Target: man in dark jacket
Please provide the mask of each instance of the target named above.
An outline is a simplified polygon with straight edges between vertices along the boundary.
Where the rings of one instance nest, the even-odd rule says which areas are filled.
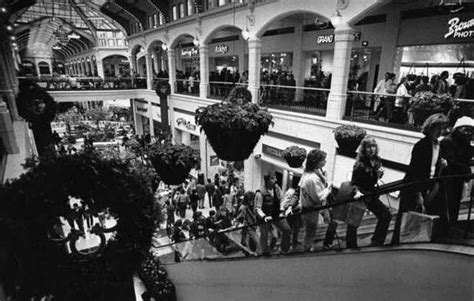
[[[473,148],[470,144],[474,128],[474,120],[466,116],[458,119],[453,129],[452,133],[443,139],[440,144],[440,156],[446,160],[448,165],[442,172],[442,176],[457,175],[463,175],[471,174],[470,162],[474,154]],[[460,178],[446,180],[441,187],[438,197],[427,207],[428,213],[440,216],[439,235],[445,235],[448,233],[449,225],[458,220],[459,210],[465,181],[470,181]]]
[[[205,185],[205,188],[208,195],[209,201],[209,207],[210,209],[213,205],[213,196],[215,189],[215,184],[210,180],[212,179],[207,179],[208,183],[208,184]]]

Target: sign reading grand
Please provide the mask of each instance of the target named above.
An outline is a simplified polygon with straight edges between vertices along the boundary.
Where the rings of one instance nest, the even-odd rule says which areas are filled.
[[[463,22],[462,23],[459,17],[451,18],[448,22],[448,27],[449,25],[448,31],[444,36],[445,39],[450,38],[467,38],[474,37],[474,30],[470,30],[474,25],[474,18],[471,19]]]
[[[317,44],[329,44],[334,42],[334,34],[329,34],[331,35],[322,35],[317,37]]]

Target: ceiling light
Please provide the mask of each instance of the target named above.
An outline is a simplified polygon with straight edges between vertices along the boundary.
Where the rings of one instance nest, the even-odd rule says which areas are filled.
[[[342,21],[342,16],[339,11],[340,10],[336,10],[336,11],[332,17],[331,18],[331,22],[334,27],[335,27],[341,23]]]
[[[1,7],[0,10],[1,13],[6,13],[7,12],[7,8],[3,7]]]
[[[77,34],[73,32],[74,33],[69,34],[68,37],[70,39],[80,39],[80,36]]]
[[[196,47],[199,46],[200,42],[198,37],[196,37],[193,39],[193,43]]]
[[[243,32],[241,33],[244,40],[248,40],[250,36],[250,32],[248,28],[246,26],[245,30],[241,31]]]
[[[52,49],[57,50],[61,49],[61,47],[57,45],[54,45],[52,48]]]
[[[18,43],[14,42],[13,41],[12,46],[16,47],[18,45],[16,44]]]
[[[9,25],[6,26],[7,31],[12,31],[13,30],[13,26]]]
[[[162,43],[161,46],[161,48],[165,51],[166,51],[168,47],[166,43]]]
[[[15,42],[16,38],[15,36],[11,36],[10,38],[13,42],[14,40]]]

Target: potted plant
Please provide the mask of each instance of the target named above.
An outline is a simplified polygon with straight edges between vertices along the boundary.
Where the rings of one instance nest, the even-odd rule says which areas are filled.
[[[454,101],[450,95],[446,94],[439,95],[428,91],[429,92],[420,92],[415,95],[410,101],[410,108],[413,113],[414,121],[416,126],[421,126],[427,118],[433,114],[440,113],[448,114],[448,112],[452,109],[454,105]]]
[[[307,153],[305,149],[295,145],[286,148],[283,153],[283,156],[287,162],[290,167],[297,168],[301,167],[303,163],[306,158]]]
[[[54,120],[57,112],[57,104],[51,96],[46,91],[31,80],[21,80],[19,87],[19,91],[17,99],[18,110],[21,117],[23,117],[26,121],[34,124],[37,123],[49,123]]]
[[[269,127],[272,123],[272,117],[266,108],[262,108],[258,105],[250,102],[251,98],[250,92],[245,87],[236,87],[223,102],[210,105],[206,107],[201,107],[196,110],[196,124],[200,125],[204,131],[213,149],[220,159],[228,161],[240,161],[248,158],[262,135],[268,132]]]
[[[336,142],[339,144],[339,150],[341,154],[345,155],[352,156],[355,152],[360,143],[366,135],[366,131],[363,129],[355,125],[342,125],[333,130]]]
[[[168,81],[164,80],[158,80],[155,86],[155,90],[156,94],[160,97],[162,97],[170,95],[171,91],[171,87]]]
[[[150,145],[146,152],[152,164],[161,178],[166,184],[173,185],[181,184],[187,177],[191,169],[195,167],[200,161],[199,157],[196,151],[190,147],[182,144],[177,144],[173,145],[170,141],[166,141],[163,143],[157,142],[157,143]]]

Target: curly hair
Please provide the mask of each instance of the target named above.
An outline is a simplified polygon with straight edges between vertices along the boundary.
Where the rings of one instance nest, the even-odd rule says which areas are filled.
[[[449,121],[447,117],[443,114],[442,113],[438,113],[430,116],[426,119],[422,126],[422,132],[425,136],[429,136],[431,134],[435,127],[439,126],[443,126],[447,125]]]
[[[319,163],[325,159],[326,159],[327,154],[323,151],[318,149],[312,149],[308,154],[306,159],[305,172],[311,172],[315,170],[319,164]]]

